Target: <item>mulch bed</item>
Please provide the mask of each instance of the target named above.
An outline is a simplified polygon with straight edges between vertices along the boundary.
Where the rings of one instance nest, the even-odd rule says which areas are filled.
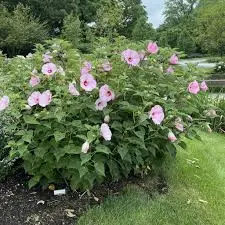
[[[154,188],[156,190],[160,193],[165,193],[167,190],[167,186],[165,180],[161,177],[156,177],[153,185],[149,189],[149,185],[145,185],[141,179],[142,178],[132,177],[125,181],[106,183],[95,188],[94,192],[92,192],[90,196],[86,193],[67,191],[66,195],[58,196],[54,196],[53,191],[37,189],[28,190],[26,183],[27,178],[22,172],[13,177],[9,178],[0,184],[0,225],[74,225],[81,214],[94,205],[102,203],[107,196],[112,195],[120,195],[123,189],[129,184],[134,184],[141,187],[150,194]]]

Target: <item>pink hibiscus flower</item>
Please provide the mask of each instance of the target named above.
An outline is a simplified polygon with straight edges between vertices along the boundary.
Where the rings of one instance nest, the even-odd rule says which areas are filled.
[[[52,58],[54,58],[52,56],[47,53],[43,55],[43,62],[46,63],[50,63]]]
[[[209,89],[205,81],[203,81],[200,85],[201,90],[203,91],[207,91]]]
[[[88,151],[90,147],[90,145],[88,141],[87,141],[82,145],[82,149],[81,152],[86,154]]]
[[[152,119],[155,124],[160,125],[164,119],[165,115],[164,114],[163,108],[159,105],[156,105],[150,110],[149,114],[149,118]]]
[[[193,94],[197,94],[200,90],[199,83],[196,81],[194,81],[190,83],[188,87],[188,91]]]
[[[28,105],[31,107],[36,105],[39,104],[39,98],[41,94],[40,92],[33,92],[28,99]]]
[[[39,77],[35,76],[32,76],[29,83],[30,83],[31,86],[34,87],[40,83],[40,81]]]
[[[106,107],[107,107],[107,102],[104,101],[99,98],[100,99],[97,99],[96,103],[95,101],[96,109],[96,110],[101,111]]]
[[[111,71],[112,70],[112,66],[110,62],[109,64],[109,61],[105,61],[102,65],[104,71],[107,72]]]
[[[39,96],[39,104],[41,107],[45,107],[51,103],[52,99],[52,95],[50,91],[48,90],[44,92]]]
[[[154,54],[158,53],[159,49],[159,48],[156,42],[150,42],[147,47],[147,51],[152,54]]]
[[[50,76],[54,75],[57,71],[58,70],[55,64],[53,63],[47,63],[43,65],[42,68],[42,73],[48,76]]]
[[[168,134],[168,138],[171,142],[175,142],[177,139],[173,132],[171,130]]]
[[[139,64],[140,60],[140,58],[138,52],[130,49],[128,49],[122,52],[122,60],[127,62],[129,65],[136,66]]]
[[[88,74],[92,69],[92,64],[89,62],[84,62],[84,65],[81,69],[81,75]]]
[[[9,98],[8,96],[3,96],[0,101],[0,111],[2,111],[6,109],[9,105],[9,101],[10,103]]]
[[[80,78],[80,83],[81,87],[86,91],[89,92],[96,88],[97,84],[96,80],[94,78],[91,74],[83,74]]]
[[[178,64],[179,59],[178,58],[176,54],[173,54],[170,59],[169,61],[171,65],[172,64],[174,65]]]
[[[104,85],[100,88],[99,95],[101,100],[105,102],[108,102],[115,99],[115,95],[113,91],[110,89],[108,85]]]
[[[72,83],[70,83],[69,86],[69,91],[71,95],[75,96],[79,96],[80,94],[77,90],[74,84]]]
[[[174,70],[172,66],[169,66],[167,70],[165,71],[170,74],[175,72],[174,71]]]
[[[106,141],[110,141],[112,137],[112,134],[110,129],[108,125],[109,124],[103,123],[101,126],[101,134]]]
[[[178,130],[182,132],[184,131],[184,125],[180,122],[175,122],[175,126],[177,129]]]

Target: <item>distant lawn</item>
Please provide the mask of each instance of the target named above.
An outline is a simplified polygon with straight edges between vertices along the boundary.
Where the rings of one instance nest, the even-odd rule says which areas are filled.
[[[109,197],[104,204],[98,207],[93,208],[80,218],[78,225],[225,225],[225,135],[209,134],[202,133],[203,142],[197,141],[188,141],[188,151],[181,150],[178,154],[177,162],[174,165],[168,172],[169,193],[162,195],[154,194],[153,198],[149,196],[146,192],[137,187],[129,187],[123,196],[117,197]]]

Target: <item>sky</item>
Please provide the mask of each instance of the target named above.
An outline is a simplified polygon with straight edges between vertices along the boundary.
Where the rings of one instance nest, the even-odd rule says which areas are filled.
[[[146,7],[146,9],[148,13],[150,22],[152,23],[154,27],[158,27],[159,25],[163,23],[163,15],[162,15],[164,8],[164,1],[166,0],[142,0],[143,3]]]

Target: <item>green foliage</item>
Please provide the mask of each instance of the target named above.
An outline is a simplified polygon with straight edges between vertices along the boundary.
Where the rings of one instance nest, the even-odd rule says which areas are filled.
[[[202,112],[205,105],[203,101],[205,93],[201,93],[197,96],[188,94],[187,86],[191,76],[181,74],[169,75],[164,72],[168,67],[168,60],[172,53],[171,49],[160,49],[160,54],[151,55],[137,67],[131,67],[121,60],[121,52],[128,48],[139,50],[146,49],[146,43],[138,45],[120,37],[111,43],[105,39],[100,39],[92,54],[82,56],[74,50],[69,42],[58,40],[48,41],[45,46],[39,44],[32,58],[17,57],[9,61],[4,67],[6,79],[1,82],[1,87],[5,94],[9,95],[11,100],[11,108],[7,111],[15,120],[14,125],[16,131],[14,140],[9,141],[7,146],[10,150],[11,158],[18,157],[23,160],[25,169],[32,178],[29,183],[30,187],[40,183],[44,187],[50,183],[55,183],[68,181],[72,189],[89,189],[105,180],[117,180],[132,173],[143,173],[153,166],[156,159],[163,160],[164,155],[169,154],[175,157],[177,145],[185,146],[179,138],[180,134],[192,138],[197,136],[194,128],[203,121]],[[79,88],[80,69],[85,60],[91,61],[93,65],[92,74],[97,80],[98,88],[88,93]],[[96,111],[94,102],[98,99],[99,93],[97,89],[107,83],[116,95],[116,99],[108,104],[107,108],[102,111]],[[53,95],[53,101],[46,107],[35,106],[30,109],[26,106],[28,97],[35,91],[42,92],[49,89]],[[57,72],[53,77],[47,77],[40,72],[43,65],[42,56],[47,52],[53,57],[52,62],[64,68],[66,75],[64,76]],[[165,119],[160,126],[154,124],[147,114],[151,107],[158,104],[163,107],[165,114]],[[109,126],[112,133],[112,141],[105,141],[101,135],[100,128],[106,115],[110,116]],[[33,88],[29,86],[30,73],[35,67],[37,70],[41,83]],[[72,96],[68,91],[68,83],[76,81],[80,96]],[[178,117],[182,118],[185,128],[184,134],[175,129],[175,121]],[[111,72],[103,72],[101,64],[107,59],[111,62],[113,68]],[[174,144],[168,140],[168,134],[171,130],[179,140]],[[87,141],[91,145],[87,153],[82,152],[82,144]],[[191,123],[188,115],[194,117]]]
[[[102,0],[102,3],[100,7],[97,11],[96,20],[96,35],[99,36],[103,37],[107,36],[107,37],[111,38],[115,36],[118,36],[118,31],[121,27],[122,26],[123,14],[123,8],[121,4],[117,4],[119,3],[116,1],[106,0]]]
[[[220,98],[218,93],[218,95],[217,98],[213,100],[213,106],[212,106],[207,110],[204,112],[207,117],[208,124],[210,128],[211,129],[216,132],[223,133],[225,132],[225,102],[224,98]]]
[[[197,0],[184,1],[182,0],[176,0],[174,1],[166,1],[166,7],[164,12],[165,20],[164,24],[160,26],[158,30],[159,42],[162,46],[169,46],[173,48],[178,48],[188,54],[192,53],[196,51],[198,47],[196,43],[196,34],[194,33],[195,29],[195,23],[196,25],[194,13],[195,13],[195,8],[198,2]]]
[[[224,12],[225,2],[220,0],[218,1],[209,3],[207,6],[200,7],[198,8],[196,21],[197,27],[196,26],[197,39],[198,43],[202,46],[202,50],[206,52],[217,54],[222,56],[224,54],[225,48],[225,36],[224,25],[225,27]]]
[[[152,25],[152,24],[146,22],[146,17],[140,17],[137,21],[133,29],[132,34],[132,38],[134,41],[149,40],[155,40],[156,36],[156,32]]]
[[[78,48],[80,44],[81,40],[82,31],[81,27],[81,23],[78,17],[71,14],[66,17],[65,18],[63,24],[62,32],[62,36],[63,38],[71,43],[73,43],[72,44],[74,48]]]
[[[214,69],[214,73],[218,73],[225,74],[225,62],[221,62],[217,63],[215,68]]]
[[[192,0],[186,1],[180,0],[168,1],[166,3],[166,7],[164,12],[165,18],[165,23],[159,27],[158,31],[159,41],[162,46],[169,46],[175,48],[175,47],[189,54],[194,52],[201,53],[206,53],[223,56],[225,50],[224,33],[225,20],[223,18],[223,11],[225,4],[223,0],[214,0],[216,1],[208,0]]]
[[[10,56],[17,54],[21,54],[25,52],[33,47],[34,43],[44,41],[48,36],[48,34],[45,25],[40,23],[38,19],[37,19],[32,16],[29,8],[25,7],[20,3],[13,11],[12,13],[8,12],[7,8],[1,7],[0,12],[0,48],[5,50],[6,53]]]

